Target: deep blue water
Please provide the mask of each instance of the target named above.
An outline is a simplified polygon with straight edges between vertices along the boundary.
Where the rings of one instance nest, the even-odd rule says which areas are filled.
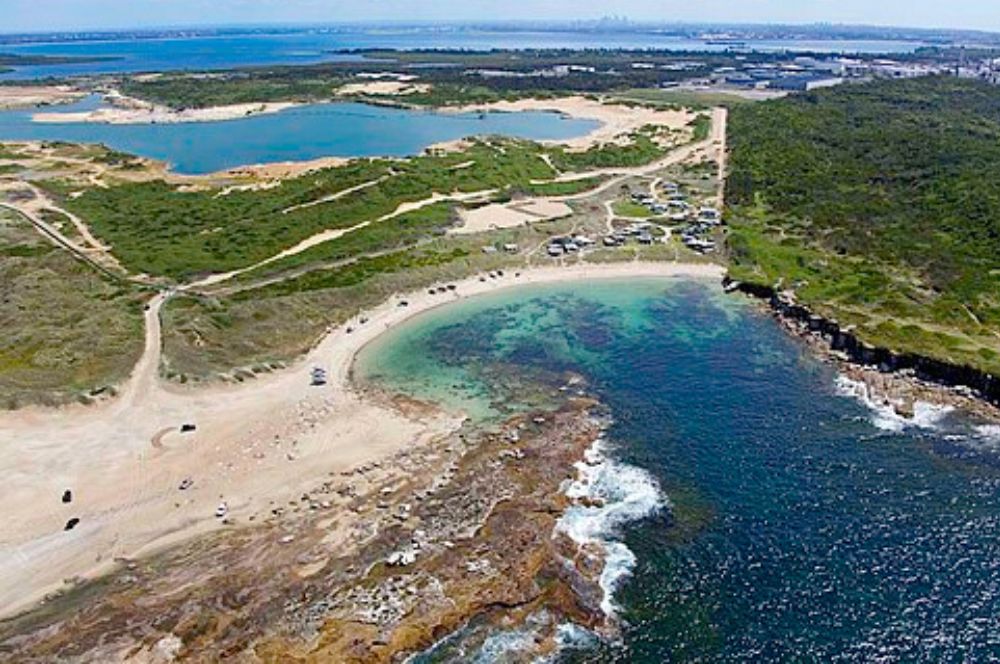
[[[284,64],[311,64],[341,57],[328,52],[339,49],[370,48],[414,49],[419,48],[479,49],[567,48],[574,49],[601,47],[614,48],[720,51],[728,46],[644,32],[558,32],[455,30],[396,30],[387,28],[378,30],[322,32],[312,31],[288,33],[149,40],[127,40],[40,44],[2,45],[0,51],[33,55],[110,56],[118,59],[112,61],[61,65],[23,67],[0,78],[38,78],[126,72],[225,69],[242,66]],[[755,49],[767,51],[791,51],[891,53],[910,52],[922,44],[914,42],[868,40],[829,40],[815,41],[761,40],[750,43]]]
[[[188,174],[208,173],[247,164],[308,160],[321,157],[408,156],[418,153],[431,144],[474,135],[495,134],[536,140],[569,138],[586,134],[598,125],[595,121],[568,118],[555,113],[537,112],[462,114],[378,107],[354,103],[331,103],[297,107],[278,113],[218,122],[130,125],[114,125],[95,123],[38,123],[30,121],[34,111],[0,111],[0,140],[62,140],[74,142],[102,143],[118,150],[166,161],[178,172]],[[63,112],[94,108],[99,101],[93,98],[73,105],[43,110]]]
[[[615,420],[607,435],[611,454],[617,461],[646,470],[669,501],[670,508],[619,529],[618,534],[638,559],[632,574],[613,596],[623,623],[621,639],[563,651],[563,661],[612,662],[728,661],[981,662],[1000,660],[1000,438],[996,430],[951,413],[928,427],[908,426],[895,433],[879,428],[868,407],[836,391],[834,370],[816,361],[768,317],[711,285],[646,280],[545,287],[482,298],[427,314],[375,344],[360,360],[365,374],[395,388],[459,404],[501,375],[547,371],[579,371]],[[493,655],[524,641],[514,636],[489,642]]]

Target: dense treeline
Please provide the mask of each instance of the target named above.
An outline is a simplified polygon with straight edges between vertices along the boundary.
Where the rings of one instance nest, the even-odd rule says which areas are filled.
[[[872,341],[993,369],[1000,365],[996,332],[1000,332],[1000,87],[944,77],[846,86],[733,109],[730,124],[731,160],[727,188],[733,228],[730,244],[736,277],[794,289],[803,301],[858,325]]]

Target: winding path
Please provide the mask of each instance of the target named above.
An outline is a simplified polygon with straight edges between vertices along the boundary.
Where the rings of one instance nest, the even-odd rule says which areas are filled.
[[[115,400],[94,407],[72,406],[62,409],[30,408],[0,415],[0,469],[5,481],[5,517],[0,523],[0,613],[28,604],[69,577],[106,571],[118,556],[134,556],[219,525],[212,515],[219,500],[225,498],[235,519],[266,511],[272,503],[297,497],[318,479],[452,431],[459,424],[454,419],[409,420],[393,410],[361,399],[350,387],[348,374],[355,351],[387,328],[413,314],[446,301],[421,292],[407,295],[411,306],[401,309],[393,299],[369,313],[371,320],[348,336],[341,330],[329,334],[308,356],[285,369],[243,385],[214,385],[193,390],[160,381],[162,307],[178,289],[156,293],[144,311],[145,337],[143,354]],[[541,280],[575,279],[634,274],[721,276],[721,268],[660,263],[623,266],[578,265],[564,268],[544,268],[496,283],[467,279],[458,286],[464,295]],[[684,160],[712,141],[686,146],[649,165],[616,171],[615,179],[594,191],[553,200],[579,200],[607,190],[629,177],[649,173]],[[93,265],[93,257],[35,214],[4,204],[25,216],[42,234]],[[400,206],[382,220],[444,200],[469,200],[495,192],[474,192],[467,194],[438,195]],[[310,367],[317,362],[330,369],[330,385],[322,391],[310,386]],[[323,240],[315,239],[313,244],[293,246],[268,261],[300,252]],[[61,530],[69,516],[82,519],[72,533]],[[63,505],[59,498],[67,487],[73,490],[73,505]],[[181,435],[179,425],[196,422],[197,431]],[[177,487],[190,477],[194,483],[182,492]]]

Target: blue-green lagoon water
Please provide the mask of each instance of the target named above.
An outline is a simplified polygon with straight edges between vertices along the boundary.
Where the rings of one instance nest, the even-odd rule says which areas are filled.
[[[338,102],[297,107],[280,112],[223,121],[161,124],[37,123],[31,119],[36,110],[0,111],[0,140],[58,140],[82,143],[101,143],[118,150],[168,162],[174,171],[185,174],[205,174],[243,165],[308,160],[325,157],[413,156],[432,144],[477,135],[500,135],[535,140],[563,140],[587,134],[598,126],[598,121],[572,118],[549,112],[483,113],[449,113],[381,107],[355,103]],[[55,112],[70,112],[97,108],[101,99],[92,97],[74,104],[58,107]]]
[[[956,414],[927,410],[919,421],[894,420],[846,394],[832,367],[819,362],[768,317],[736,296],[725,296],[714,283],[625,280],[532,287],[476,298],[424,314],[368,347],[359,359],[359,376],[391,388],[473,411],[487,420],[510,409],[515,378],[578,373],[614,419],[599,450],[608,458],[570,489],[606,498],[605,507],[573,508],[560,525],[576,537],[603,539],[612,558],[607,607],[621,622],[620,640],[587,639],[568,627],[563,661],[821,661],[996,661],[1000,656],[1000,430]],[[479,655],[500,660],[532,641],[514,632],[489,638]]]

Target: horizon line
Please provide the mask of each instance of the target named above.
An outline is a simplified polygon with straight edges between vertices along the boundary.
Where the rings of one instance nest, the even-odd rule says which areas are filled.
[[[78,35],[93,33],[108,35],[149,32],[277,29],[292,30],[335,28],[420,27],[494,27],[541,26],[565,28],[598,27],[603,24],[642,29],[677,27],[755,28],[823,28],[909,31],[921,33],[947,33],[1000,36],[1000,32],[976,28],[928,27],[882,24],[823,22],[737,22],[631,19],[627,17],[608,16],[600,18],[578,19],[538,19],[522,18],[469,21],[451,21],[408,19],[350,20],[331,22],[272,21],[260,23],[174,24],[109,28],[89,27],[55,30],[23,30],[8,32],[0,29],[0,37]]]

